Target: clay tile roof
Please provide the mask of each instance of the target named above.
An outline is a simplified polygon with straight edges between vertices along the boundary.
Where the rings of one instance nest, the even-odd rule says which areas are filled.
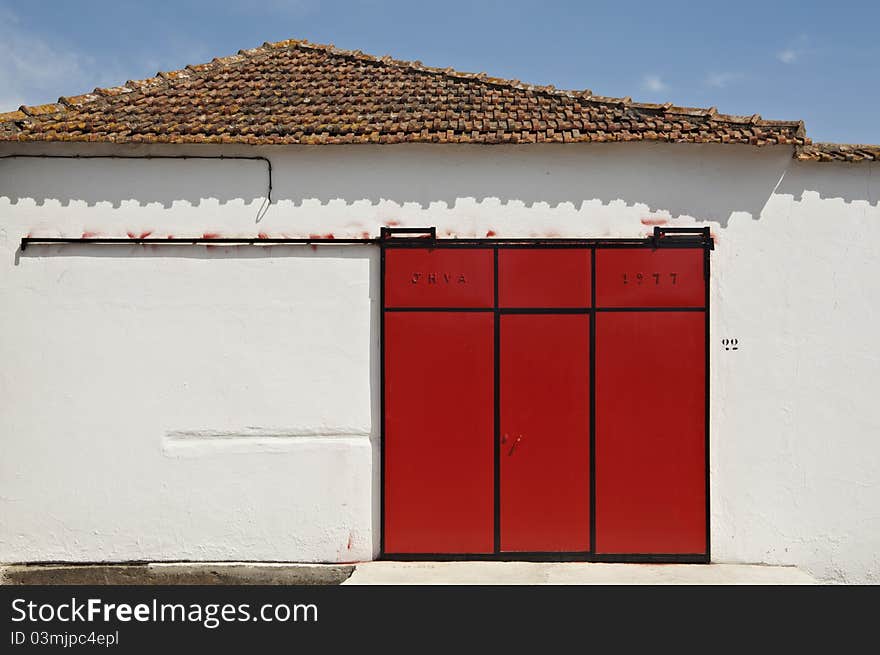
[[[716,109],[679,107],[668,104],[635,103],[629,98],[594,96],[590,90],[566,91],[471,73],[439,68],[294,40],[272,43],[176,71],[158,73],[155,77],[72,97],[61,97],[58,102],[0,114],[0,141],[74,141],[134,143],[350,144],[415,142],[498,143],[652,141],[810,146],[802,121],[767,121],[758,116],[720,115]],[[801,148],[799,156],[810,160],[812,150]]]
[[[880,161],[880,145],[837,144],[829,143],[818,143],[799,147],[796,151],[795,156],[798,160],[809,161],[827,162],[838,161],[847,162]]]

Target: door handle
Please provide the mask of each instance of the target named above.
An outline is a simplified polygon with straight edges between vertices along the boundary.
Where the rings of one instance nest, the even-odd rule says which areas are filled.
[[[517,435],[516,439],[513,442],[508,451],[508,456],[512,456],[517,445],[522,439],[524,437],[521,435]]]

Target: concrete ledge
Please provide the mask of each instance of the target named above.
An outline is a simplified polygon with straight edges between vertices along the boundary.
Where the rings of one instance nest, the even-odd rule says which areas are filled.
[[[547,563],[516,562],[404,562],[378,561],[358,564],[353,574],[344,584],[486,584],[517,585],[564,584],[586,585],[595,584],[615,585],[628,584],[683,584],[688,585],[713,584],[819,584],[812,577],[794,567],[730,564],[690,565],[666,564]]]
[[[0,567],[0,584],[11,585],[333,585],[340,584],[351,575],[355,567],[350,565],[297,564],[202,563],[154,563],[146,564],[29,564]]]

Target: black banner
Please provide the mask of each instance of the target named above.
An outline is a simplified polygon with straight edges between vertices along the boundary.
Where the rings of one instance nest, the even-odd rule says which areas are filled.
[[[233,649],[260,645],[329,647],[329,651],[406,646],[415,651],[437,646],[460,647],[478,637],[499,646],[533,644],[550,646],[568,643],[588,652],[598,643],[631,647],[641,643],[649,647],[740,643],[762,648],[773,642],[789,648],[798,641],[815,647],[826,637],[829,645],[850,643],[873,625],[878,587],[817,587],[485,586],[269,586],[54,586],[50,587],[0,586],[4,625],[0,653],[91,649],[124,652],[191,647]]]

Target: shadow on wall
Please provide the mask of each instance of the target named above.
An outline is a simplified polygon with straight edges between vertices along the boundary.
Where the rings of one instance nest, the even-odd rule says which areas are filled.
[[[463,199],[497,199],[502,204],[519,203],[528,208],[544,202],[549,208],[567,204],[577,211],[586,203],[646,205],[651,212],[715,221],[725,228],[732,214],[743,213],[757,219],[774,190],[801,199],[806,192],[816,192],[821,197],[878,203],[880,174],[872,174],[873,164],[824,164],[795,162],[788,147],[753,147],[712,144],[651,144],[640,143],[521,146],[440,146],[424,145],[261,148],[243,152],[268,156],[273,161],[273,204],[267,212],[279,211],[279,204],[327,203],[386,202],[452,209]],[[253,209],[255,225],[262,219],[268,181],[266,167],[262,161],[164,160],[16,160],[0,160],[0,195],[14,203],[31,198],[39,205],[54,200],[65,206],[74,201],[118,207],[129,201],[144,207],[154,203],[166,208],[180,202],[196,206],[206,201],[217,202],[243,201]],[[231,152],[203,147],[200,154]]]
[[[266,163],[260,160],[166,159],[143,159],[123,148],[117,151],[124,159],[68,159],[36,158],[0,159],[0,197],[8,197],[13,205],[24,199],[33,199],[39,206],[50,200],[67,207],[72,201],[84,202],[91,206],[102,202],[118,208],[125,202],[135,202],[142,206],[157,203],[168,209],[176,202],[187,202],[195,207],[208,198],[226,202],[237,199],[259,203],[267,196],[268,174]]]
[[[845,202],[862,201],[874,206],[880,206],[880,163],[868,163],[834,164],[793,161],[776,191],[777,194],[791,195],[795,201],[802,201],[806,195],[815,194],[822,199],[839,199]]]

